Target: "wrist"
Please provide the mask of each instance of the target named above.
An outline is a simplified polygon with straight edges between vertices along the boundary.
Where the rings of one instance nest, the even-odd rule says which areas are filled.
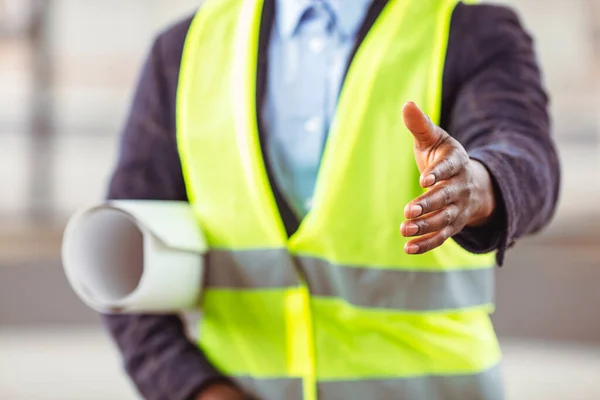
[[[471,197],[472,201],[470,216],[466,226],[471,227],[477,227],[485,224],[492,219],[496,208],[496,201],[492,179],[490,174],[485,166],[480,162],[470,158],[470,163],[473,176],[473,188]]]
[[[247,398],[241,390],[231,384],[220,382],[209,385],[203,389],[195,398],[195,400],[246,400]]]

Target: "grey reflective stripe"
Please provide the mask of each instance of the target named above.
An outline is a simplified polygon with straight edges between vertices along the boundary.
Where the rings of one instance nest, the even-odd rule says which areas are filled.
[[[292,257],[284,248],[263,250],[228,251],[214,250],[208,252],[205,285],[209,289],[273,289],[299,286],[299,271],[308,284],[312,295],[324,297],[339,297],[358,307],[411,311],[426,311],[458,309],[492,304],[494,295],[494,268],[441,271],[393,269],[337,265],[311,257]]]
[[[302,379],[294,378],[263,379],[246,377],[233,377],[233,380],[245,390],[260,400],[303,400],[303,383]]]
[[[503,400],[504,396],[501,371],[499,365],[484,372],[474,375],[440,376],[433,376],[390,379],[376,379],[345,381],[318,382],[318,400],[336,400],[340,399],[349,400],[446,400]]]
[[[277,288],[293,286],[298,286],[299,282],[293,259],[285,249],[271,249],[267,250],[249,250],[230,252],[232,251],[211,250],[206,257],[207,267],[205,271],[205,287],[210,288],[233,289],[246,289]]]
[[[334,296],[343,298],[353,305],[364,307],[421,311],[463,308],[493,303],[494,287],[494,268],[456,270],[448,271],[415,271],[395,269],[382,269],[340,266],[335,266],[322,260],[302,256],[299,260],[312,294],[319,296]]]
[[[471,375],[454,375],[375,379],[363,379],[327,381],[321,381],[317,383],[318,400],[435,400],[504,400],[504,394],[500,364],[480,373]],[[303,400],[303,391],[302,380],[297,378],[289,378],[267,379],[244,377],[233,377],[234,381],[247,391],[261,400]]]

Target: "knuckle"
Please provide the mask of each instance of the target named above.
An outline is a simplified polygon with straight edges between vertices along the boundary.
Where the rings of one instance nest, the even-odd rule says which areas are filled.
[[[453,220],[453,221],[457,220],[460,216],[462,211],[461,207],[458,205],[454,204],[452,207],[451,212]]]
[[[437,245],[438,246],[442,245],[451,235],[451,230],[449,226],[440,231],[440,233]]]
[[[451,152],[455,151],[456,147],[453,143],[452,137],[442,130],[442,134],[440,137],[440,145],[450,146],[449,147],[449,148]]]
[[[446,240],[450,238],[455,234],[454,229],[455,228],[451,225],[450,225],[444,229],[444,238],[442,243],[446,241]]]
[[[437,241],[436,247],[438,247],[442,245],[448,238],[449,237],[444,229],[442,232],[441,230],[439,237]]]
[[[428,195],[421,200],[421,204],[420,204],[423,210],[423,213],[426,213],[431,209],[432,203],[431,199]]]
[[[426,219],[422,220],[417,224],[419,230],[418,233],[421,234],[426,233],[429,231],[430,227],[431,226],[429,221]]]
[[[462,190],[464,195],[469,197],[473,194],[474,188],[473,183],[469,182],[468,182],[463,186],[463,190]]]
[[[444,219],[444,226],[449,226],[452,222],[454,218],[452,214],[449,209],[444,209],[443,213]]]
[[[457,167],[455,161],[451,158],[449,158],[444,161],[443,169],[450,175],[454,175],[456,173],[456,169]]]
[[[462,220],[467,221],[471,218],[471,211],[467,208],[462,211],[460,217],[461,215]]]
[[[444,197],[445,204],[450,204],[452,200],[453,196],[453,189],[448,185],[447,185],[442,188],[442,193]]]
[[[431,240],[426,240],[419,245],[419,252],[421,253],[425,253],[431,250],[432,248]]]

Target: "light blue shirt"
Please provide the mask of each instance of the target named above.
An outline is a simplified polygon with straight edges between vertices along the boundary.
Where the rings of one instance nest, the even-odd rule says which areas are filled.
[[[312,198],[323,149],[335,110],[342,81],[355,41],[356,36],[372,0],[277,0],[275,21],[270,42],[266,101],[262,111],[262,117],[268,136],[266,151],[270,161],[275,180],[292,209],[300,218],[304,217],[312,205]]]

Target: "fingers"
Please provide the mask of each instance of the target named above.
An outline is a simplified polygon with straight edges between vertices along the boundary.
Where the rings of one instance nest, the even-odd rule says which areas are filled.
[[[400,229],[403,236],[408,237],[419,236],[440,231],[445,228],[451,226],[458,216],[459,210],[458,206],[454,205],[451,205],[442,209],[422,216],[418,218],[403,222]]]
[[[414,200],[405,207],[405,216],[408,220],[402,223],[400,230],[402,235],[406,237],[420,236],[419,238],[412,240],[405,245],[405,253],[410,254],[423,254],[441,245],[464,225],[461,203],[461,199],[464,195],[463,191],[468,191],[468,186],[454,184],[440,185],[435,186],[426,193]]]
[[[428,188],[434,185],[435,183],[452,178],[462,171],[468,164],[468,156],[458,149],[455,151],[453,149],[444,154],[436,160],[422,172],[420,179],[420,185],[424,188]]]
[[[442,245],[446,240],[452,236],[453,232],[453,227],[447,226],[441,230],[436,232],[425,235],[413,240],[407,242],[404,249],[407,254],[422,254],[432,250]]]
[[[456,185],[445,185],[441,184],[434,187],[424,194],[412,201],[405,207],[404,212],[406,219],[412,219],[424,215],[443,208],[458,201],[464,193],[462,192],[469,191],[467,187]]]
[[[406,126],[413,135],[415,142],[415,147],[420,150],[423,150],[432,147],[444,137],[444,132],[436,127],[432,122],[420,109],[414,102],[407,102],[403,108],[403,117]]]

